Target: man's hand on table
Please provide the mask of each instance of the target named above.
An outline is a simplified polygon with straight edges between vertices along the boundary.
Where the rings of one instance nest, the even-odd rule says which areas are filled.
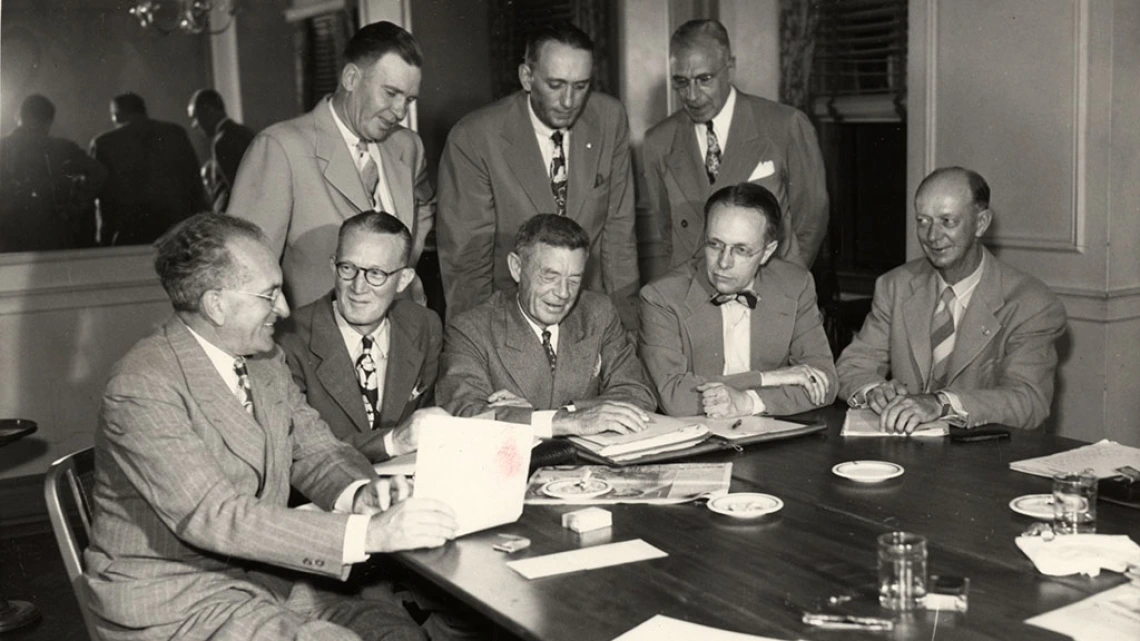
[[[775,370],[762,372],[763,386],[768,387],[798,385],[806,390],[812,403],[816,405],[821,405],[825,402],[828,385],[828,378],[822,370],[807,364],[799,364]]]
[[[898,381],[892,380],[878,385],[865,393],[865,396],[868,406],[877,413],[881,415],[888,404],[899,396],[908,394],[906,387]]]
[[[701,395],[702,408],[706,415],[712,418],[728,418],[751,415],[755,412],[754,402],[751,396],[746,392],[720,382],[709,382],[698,385],[696,389]]]
[[[513,407],[529,409],[533,408],[532,404],[524,398],[515,394],[509,390],[501,389],[488,396],[487,402],[491,408],[506,407]]]
[[[552,432],[554,436],[572,435],[590,435],[610,431],[620,433],[633,433],[643,431],[648,426],[649,416],[645,411],[630,403],[621,401],[604,401],[579,408],[574,413],[561,409],[556,412],[552,420]]]
[[[942,417],[942,403],[935,394],[907,394],[895,396],[893,400],[887,403],[880,415],[880,424],[883,431],[888,432],[898,432],[910,434],[921,424],[937,420]]]

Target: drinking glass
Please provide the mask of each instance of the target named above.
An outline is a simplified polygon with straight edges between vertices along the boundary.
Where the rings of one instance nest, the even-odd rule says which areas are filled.
[[[1096,533],[1096,507],[1098,478],[1090,469],[1080,473],[1066,473],[1053,475],[1053,489],[1054,531],[1058,534]]]
[[[898,611],[909,611],[920,609],[926,594],[927,580],[927,542],[925,536],[904,532],[890,532],[878,536],[878,562],[879,596],[881,605],[886,608]]]

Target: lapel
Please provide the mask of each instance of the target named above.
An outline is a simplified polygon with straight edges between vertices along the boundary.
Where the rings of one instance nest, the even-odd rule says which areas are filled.
[[[519,184],[531,201],[536,212],[553,213],[556,207],[550,185],[550,181],[543,164],[542,155],[537,142],[533,125],[530,121],[527,104],[528,96],[526,92],[518,91],[509,106],[510,111],[505,121],[501,134],[505,144],[505,158]],[[568,185],[568,194],[572,187]]]
[[[415,385],[422,385],[419,375],[424,358],[423,352],[419,347],[416,329],[399,320],[403,317],[389,314],[389,346],[380,416],[381,425],[394,425],[402,419],[405,409]]]
[[[315,130],[315,154],[322,164],[322,170],[325,180],[356,207],[356,212],[371,210],[370,197],[366,194],[358,171],[330,111],[330,98],[325,98],[314,108]]]
[[[514,295],[499,294],[502,303],[495,311],[492,326],[492,347],[497,349],[504,368],[520,393],[538,409],[542,409],[550,405],[553,394],[553,380],[543,347],[528,321],[524,318]]]
[[[600,355],[597,349],[586,349],[580,345],[587,338],[586,315],[579,298],[578,302],[560,325],[556,366],[553,384],[552,403],[571,398],[580,393],[584,385],[589,383]]]
[[[770,157],[772,144],[768,137],[762,133],[757,126],[750,104],[743,93],[737,90],[737,96],[729,133],[729,139],[724,149],[721,168],[717,180],[712,189],[747,181],[757,164],[763,159]]]
[[[752,370],[761,370],[761,361],[768,361],[773,354],[786,355],[790,344],[790,333],[785,329],[794,323],[794,311],[792,318],[793,322],[789,323],[789,310],[795,310],[796,304],[776,282],[763,280],[764,268],[762,267],[753,282],[753,289],[758,299],[757,307],[750,313],[750,366]]]
[[[404,155],[404,150],[394,142],[391,136],[377,145],[382,162],[384,174],[390,193],[395,211],[390,213],[398,218],[411,230],[414,238],[416,232],[415,227],[415,209],[413,205],[414,194],[412,180],[415,172]]]
[[[345,345],[334,317],[330,294],[320,300],[314,312],[309,348],[320,360],[315,372],[318,381],[351,420],[358,431],[365,432],[370,431],[359,386],[355,376],[355,366]]]
[[[928,262],[924,262],[921,270],[910,282],[911,292],[909,297],[901,303],[906,333],[913,363],[918,373],[918,385],[922,388],[930,377],[931,369],[932,348],[930,343],[931,321],[936,300],[937,274]]]
[[[682,320],[693,347],[691,354],[693,372],[701,376],[720,376],[724,370],[724,352],[723,319],[719,308],[708,301],[716,291],[708,281],[703,259],[694,261],[694,271],[684,303],[689,314]],[[695,345],[701,345],[704,349],[697,349]]]
[[[190,397],[194,399],[205,418],[222,437],[228,449],[248,464],[258,476],[259,492],[264,483],[267,465],[266,456],[267,436],[258,421],[273,419],[273,407],[262,376],[255,376],[251,368],[250,375],[253,398],[257,419],[249,414],[226,384],[189,330],[179,318],[175,317],[166,323],[165,332],[185,378]]]
[[[697,209],[703,206],[710,192],[705,166],[699,156],[699,151],[692,123],[684,113],[680,113],[671,148],[667,160],[669,171],[680,188],[685,201],[699,221],[703,219],[703,213]]]
[[[568,179],[567,216],[575,220],[581,220],[581,211],[595,185],[601,146],[597,123],[593,120],[594,112],[590,110],[587,103],[580,118],[574,125],[571,131],[568,159],[569,174]]]
[[[995,314],[1005,304],[1002,295],[1002,282],[996,259],[983,247],[985,264],[981,278],[960,323],[960,327],[956,328],[955,346],[949,358],[947,373],[947,383],[949,383],[968,366],[997,334],[1003,328]]]

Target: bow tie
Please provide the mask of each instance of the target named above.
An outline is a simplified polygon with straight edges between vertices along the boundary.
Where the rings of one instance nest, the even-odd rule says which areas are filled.
[[[746,306],[750,309],[755,309],[759,299],[756,294],[748,291],[743,291],[735,293],[719,293],[714,295],[710,298],[710,302],[716,306],[720,306],[735,300]]]

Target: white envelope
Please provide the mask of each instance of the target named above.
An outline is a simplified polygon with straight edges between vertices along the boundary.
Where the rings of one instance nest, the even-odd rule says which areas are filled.
[[[747,181],[750,182],[771,176],[775,173],[775,166],[773,161],[760,161],[754,169]]]

